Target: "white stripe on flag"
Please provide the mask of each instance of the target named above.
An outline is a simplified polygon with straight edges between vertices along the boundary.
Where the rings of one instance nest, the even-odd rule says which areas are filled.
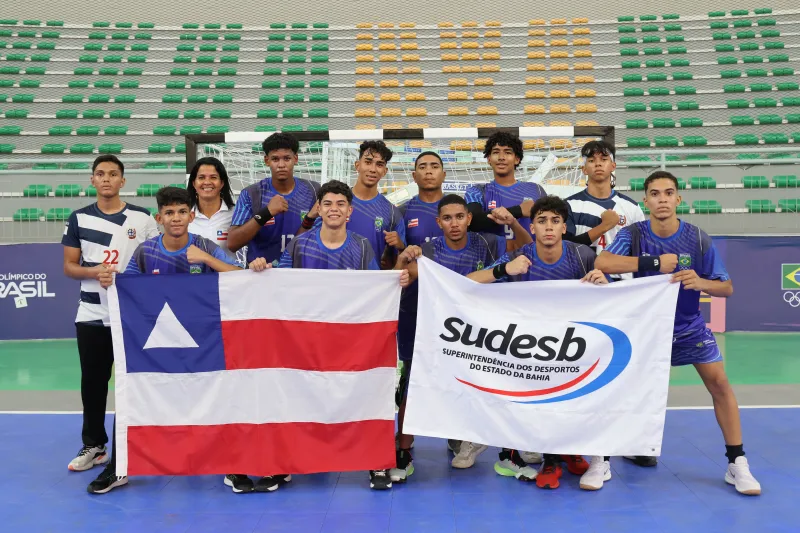
[[[372,420],[394,420],[393,392],[395,385],[396,368],[376,368],[360,372],[320,372],[285,369],[230,370],[189,374],[134,373],[127,375],[127,426],[209,425],[244,423],[260,424],[269,423],[312,422],[328,424]]]

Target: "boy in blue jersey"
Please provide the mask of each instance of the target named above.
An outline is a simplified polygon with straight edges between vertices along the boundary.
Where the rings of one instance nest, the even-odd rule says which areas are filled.
[[[505,252],[505,239],[496,235],[467,232],[472,217],[463,198],[453,193],[442,198],[438,205],[437,223],[444,236],[434,238],[420,246],[411,245],[401,253],[395,269],[408,269],[412,283],[417,277],[416,258],[423,256],[463,276],[494,262]],[[402,434],[408,383],[412,362],[417,319],[418,285],[414,282],[404,293],[401,302],[401,313],[398,328],[398,350],[400,358],[404,363],[401,381],[401,398],[398,418],[399,432],[397,456],[397,467],[391,470],[390,474],[393,481],[404,482],[414,471],[410,449],[413,442],[413,436]],[[454,468],[468,468],[473,466],[478,455],[486,450],[487,446],[477,443],[453,441],[448,443],[455,455],[451,463]],[[531,240],[530,234],[509,214],[502,222],[511,226],[520,240]]]
[[[535,201],[546,194],[542,186],[536,183],[517,181],[515,171],[524,157],[522,141],[516,135],[502,131],[493,134],[487,139],[483,154],[493,172],[494,180],[486,184],[474,185],[467,188],[465,197],[473,217],[470,230],[492,233],[507,239],[507,250],[513,250],[522,245],[513,243],[514,235],[510,226],[498,223],[491,213],[500,208],[504,215],[506,210],[514,216],[526,230],[530,227],[530,209]]]
[[[597,267],[608,274],[632,272],[637,277],[672,273],[672,281],[682,283],[678,298],[673,337],[672,366],[693,364],[712,397],[716,417],[724,437],[729,464],[724,479],[742,494],[757,495],[761,492],[760,483],[752,476],[743,448],[739,409],[734,392],[727,379],[722,357],[713,334],[706,326],[699,307],[700,293],[704,292],[713,297],[729,297],[733,291],[732,282],[709,236],[698,227],[680,220],[677,216],[677,207],[681,202],[677,178],[668,172],[658,170],[645,180],[645,204],[651,210],[650,219],[622,229],[608,249],[597,257]]]
[[[406,240],[407,245],[420,246],[436,237],[442,236],[442,229],[437,222],[439,201],[444,197],[442,186],[446,176],[441,157],[436,152],[428,151],[418,155],[415,161],[413,178],[418,187],[419,193],[400,208],[404,220]]]
[[[316,201],[317,183],[294,177],[293,170],[298,161],[299,142],[289,133],[274,133],[263,142],[264,159],[270,170],[270,177],[243,189],[236,203],[228,236],[228,247],[233,253],[247,245],[247,264],[258,257],[263,257],[269,262],[276,262],[294,237],[307,231],[312,227],[317,216]]]
[[[310,231],[294,239],[281,257],[278,264],[278,268],[294,268],[352,270],[379,270],[372,247],[367,239],[347,229],[347,220],[353,213],[353,194],[349,187],[342,182],[333,180],[326,183],[319,189],[318,198],[321,224]],[[392,488],[391,479],[387,470],[370,471],[370,488],[381,490]],[[263,271],[273,266],[263,258],[257,258],[249,267],[255,271]],[[400,287],[406,287],[409,282],[408,270],[403,270],[400,279]]]
[[[567,202],[555,196],[544,196],[536,201],[531,211],[531,228],[535,241],[501,257],[489,268],[471,273],[467,277],[481,283],[576,279],[597,284],[609,283],[607,279],[594,265],[596,255],[591,249],[584,245],[563,241],[568,213]],[[540,488],[556,489],[563,470],[559,463],[564,461],[572,474],[584,476],[588,469],[588,463],[580,456],[562,456],[546,454],[539,472],[528,465],[517,450],[503,449],[499,455],[499,460],[493,467],[498,474],[529,482],[535,480]]]

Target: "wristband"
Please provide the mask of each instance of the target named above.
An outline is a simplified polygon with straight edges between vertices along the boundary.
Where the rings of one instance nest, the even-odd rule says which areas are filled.
[[[269,211],[268,207],[264,207],[263,209],[256,214],[253,217],[258,224],[263,227],[269,220],[273,218],[273,216]]]
[[[303,220],[300,226],[304,229],[311,229],[314,225],[316,219],[315,218],[311,218],[306,215]]]
[[[638,258],[638,272],[659,271],[660,269],[660,261],[659,257],[655,256],[643,256]]]
[[[507,263],[503,263],[503,264],[498,265],[493,268],[492,272],[495,279],[499,279],[507,276],[507,272],[506,267]]]

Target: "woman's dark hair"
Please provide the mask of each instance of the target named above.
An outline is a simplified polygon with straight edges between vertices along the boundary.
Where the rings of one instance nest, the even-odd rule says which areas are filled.
[[[548,195],[539,198],[534,204],[531,210],[531,221],[535,220],[537,215],[542,212],[552,212],[560,215],[563,221],[566,222],[569,213],[568,209],[568,205],[566,201],[554,195]]]
[[[282,149],[290,149],[296,156],[299,151],[299,142],[292,134],[281,132],[277,132],[266,138],[262,144],[263,153],[268,156],[271,151]]]
[[[393,153],[382,140],[370,140],[362,142],[359,148],[359,160],[367,152],[371,152],[380,155],[387,164],[392,159]]]
[[[124,177],[124,165],[115,155],[109,154],[105,154],[97,157],[94,161],[92,165],[92,173],[94,173],[98,165],[105,162],[115,163],[119,168],[120,172]]]
[[[222,200],[230,210],[234,205],[229,178],[225,167],[221,161],[214,157],[205,157],[198,160],[190,171],[187,189],[191,202],[189,207],[193,208],[197,206],[198,202],[198,195],[194,185],[195,180],[199,172],[200,167],[206,165],[214,166],[222,182],[222,187],[220,194]]]
[[[679,185],[678,180],[674,175],[669,172],[665,171],[656,171],[651,174],[645,179],[644,186],[645,193],[646,193],[651,183],[656,180],[661,179],[668,179],[672,181],[675,187],[676,191],[679,189]]]
[[[440,213],[443,208],[448,205],[460,205],[468,210],[468,206],[466,200],[462,197],[456,194],[448,194],[443,197],[438,204],[438,213]]]
[[[156,194],[156,200],[158,208],[160,211],[163,207],[177,205],[185,205],[190,206],[190,202],[189,195],[187,190],[179,187],[167,186],[158,190]]]
[[[322,202],[323,197],[327,194],[339,194],[345,196],[349,204],[352,204],[353,195],[349,186],[341,181],[331,180],[322,185],[319,190],[317,196],[318,201]]]
[[[492,149],[496,146],[504,146],[512,149],[516,157],[522,161],[524,155],[522,142],[517,135],[507,132],[499,131],[491,135],[488,139],[487,139],[483,153],[484,157],[487,158],[491,155]],[[519,164],[515,165],[515,170],[519,165]]]

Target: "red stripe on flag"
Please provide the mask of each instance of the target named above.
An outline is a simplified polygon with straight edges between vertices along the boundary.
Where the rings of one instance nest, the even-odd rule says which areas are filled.
[[[325,424],[304,422],[273,424],[237,424],[202,426],[133,426],[128,428],[128,474],[133,476],[144,475],[200,475],[238,473],[260,476],[283,474],[301,474],[386,469],[395,467],[394,420],[365,420],[338,424]]]
[[[227,369],[285,368],[316,371],[362,371],[380,367],[395,367],[397,355],[396,332],[398,323],[394,321],[354,324],[290,321],[267,319],[222,321],[222,333]]]

